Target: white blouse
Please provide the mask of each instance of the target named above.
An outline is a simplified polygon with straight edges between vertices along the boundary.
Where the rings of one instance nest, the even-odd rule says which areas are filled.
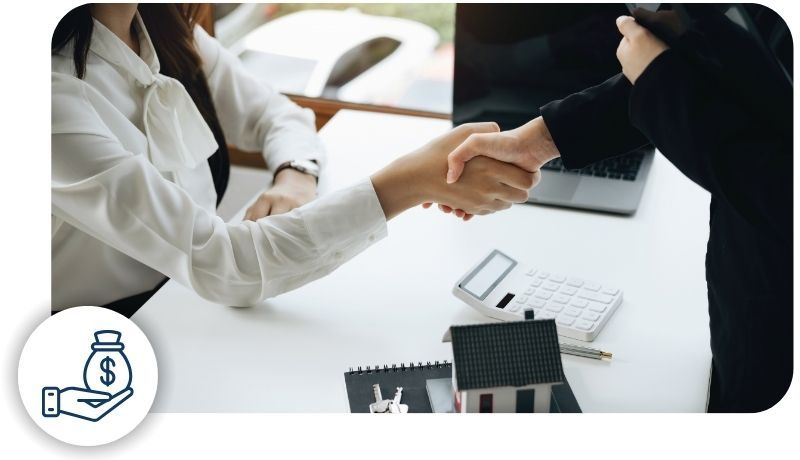
[[[230,305],[248,305],[303,285],[330,272],[386,234],[386,220],[370,180],[320,198],[289,213],[245,222],[227,223],[215,214],[216,195],[207,159],[217,148],[214,137],[180,82],[159,74],[159,61],[138,13],[136,19],[141,52],[137,55],[105,26],[95,20],[84,80],[76,78],[70,45],[52,57],[52,230],[52,305],[54,310],[80,305],[101,305],[152,289],[165,275],[183,284],[209,300]],[[261,150],[270,169],[292,159],[315,159],[324,165],[323,148],[315,132],[313,112],[301,108],[247,74],[235,57],[197,26],[194,35],[218,117],[227,141],[245,150]]]

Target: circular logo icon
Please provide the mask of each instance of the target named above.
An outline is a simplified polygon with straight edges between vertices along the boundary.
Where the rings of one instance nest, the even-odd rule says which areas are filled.
[[[23,403],[31,417],[45,432],[66,443],[84,446],[102,445],[117,440],[132,431],[145,417],[153,403],[157,386],[157,365],[154,352],[146,336],[132,321],[113,311],[97,307],[75,307],[63,311],[48,318],[32,333],[22,351],[18,371],[18,384]]]

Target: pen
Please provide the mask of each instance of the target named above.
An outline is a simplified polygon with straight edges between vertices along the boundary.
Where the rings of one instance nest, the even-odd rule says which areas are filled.
[[[582,346],[564,343],[559,343],[561,353],[595,359],[601,359],[605,358],[610,359],[612,358],[612,353]]]

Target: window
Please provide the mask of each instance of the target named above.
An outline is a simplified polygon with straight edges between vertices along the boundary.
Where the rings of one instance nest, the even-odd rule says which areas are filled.
[[[516,413],[530,413],[534,412],[535,389],[527,389],[523,390],[518,390],[516,394]]]
[[[493,394],[481,394],[479,400],[479,413],[493,413]]]
[[[451,106],[455,4],[358,4],[354,3],[324,4],[215,4],[215,34],[222,44],[239,56],[245,66],[258,78],[289,95],[447,114],[451,113]]]

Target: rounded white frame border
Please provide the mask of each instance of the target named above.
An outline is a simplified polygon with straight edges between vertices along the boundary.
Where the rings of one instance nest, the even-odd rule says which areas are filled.
[[[30,335],[20,355],[17,379],[22,402],[30,416],[41,429],[53,437],[65,443],[82,446],[97,446],[115,441],[130,433],[142,422],[152,406],[158,387],[158,368],[155,353],[147,337],[135,323],[126,317],[106,308],[85,306],[69,308],[44,320]],[[95,422],[63,414],[53,417],[43,417],[43,387],[57,387],[62,390],[69,387],[84,387],[83,375],[84,365],[92,352],[91,345],[94,341],[94,332],[109,329],[121,332],[121,342],[125,344],[124,352],[131,364],[133,394],[104,417]]]

